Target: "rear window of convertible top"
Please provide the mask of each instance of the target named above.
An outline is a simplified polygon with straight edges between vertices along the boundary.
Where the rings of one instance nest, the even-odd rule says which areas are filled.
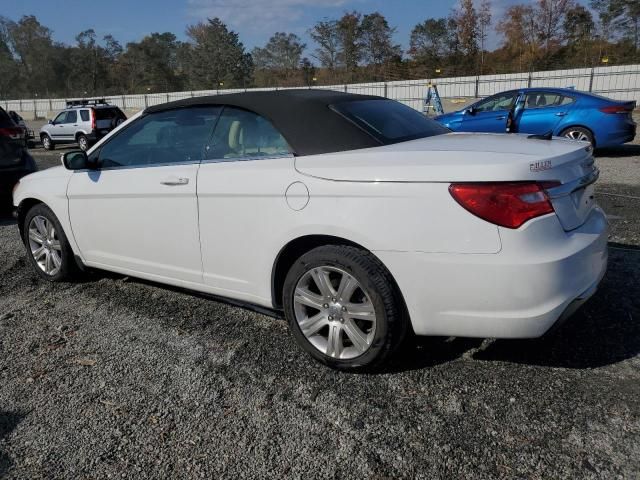
[[[392,100],[379,99],[369,99],[343,102],[331,105],[332,109],[355,123],[384,144],[389,144],[449,133],[450,130],[408,106]]]

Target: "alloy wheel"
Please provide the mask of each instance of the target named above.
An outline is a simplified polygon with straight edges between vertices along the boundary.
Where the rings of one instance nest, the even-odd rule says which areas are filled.
[[[39,268],[49,276],[54,276],[59,272],[62,265],[62,249],[53,222],[43,216],[37,215],[30,221],[28,229],[28,240],[30,249],[33,257]]]
[[[297,283],[293,298],[295,317],[302,333],[313,346],[327,356],[338,359],[350,359],[360,356],[368,350],[374,338],[376,327],[376,312],[373,304],[357,279],[346,271],[330,266],[319,266],[306,272]]]
[[[590,139],[585,132],[578,130],[568,130],[564,135],[564,137],[574,140],[585,141],[590,141]]]

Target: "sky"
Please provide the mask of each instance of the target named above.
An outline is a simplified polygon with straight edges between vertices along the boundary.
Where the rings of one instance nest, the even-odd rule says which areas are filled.
[[[105,0],[0,0],[0,15],[16,20],[25,15],[35,15],[41,23],[53,30],[54,39],[69,44],[75,43],[74,37],[83,30],[93,28],[99,37],[110,33],[124,45],[131,41],[136,41],[153,32],[172,32],[185,41],[185,26],[204,20],[208,17],[219,17],[232,29],[238,33],[244,44],[249,50],[256,46],[262,46],[275,31],[283,31],[298,34],[308,45],[309,49],[305,54],[310,55],[313,46],[306,31],[317,21],[323,18],[337,18],[347,11],[357,10],[363,13],[378,11],[387,17],[390,25],[397,28],[395,41],[407,49],[410,33],[414,25],[428,18],[446,17],[458,2],[454,0]],[[519,3],[515,0],[492,0],[494,19],[498,18],[509,4]],[[499,40],[493,33],[488,42],[489,49],[495,47]]]

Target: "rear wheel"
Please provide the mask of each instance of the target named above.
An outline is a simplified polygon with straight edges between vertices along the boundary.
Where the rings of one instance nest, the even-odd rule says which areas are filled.
[[[562,132],[561,136],[574,140],[587,141],[594,145],[594,138],[592,133],[588,129],[581,127],[570,127]]]
[[[401,299],[397,293],[390,275],[380,261],[369,252],[348,246],[323,246],[310,251],[298,259],[291,268],[285,280],[284,289],[284,306],[285,314],[294,337],[304,350],[317,360],[333,368],[350,371],[373,369],[383,364],[395,351],[406,335],[408,322]]]
[[[88,139],[84,134],[80,134],[79,136],[78,134],[77,140],[79,147],[82,151],[87,151],[90,147]]]
[[[41,138],[42,144],[44,149],[48,150],[52,150],[56,147],[55,146],[50,137],[46,134],[43,134]]]
[[[29,261],[41,277],[53,282],[70,280],[79,273],[73,252],[60,223],[50,208],[43,204],[37,204],[27,212],[24,222],[24,239]]]

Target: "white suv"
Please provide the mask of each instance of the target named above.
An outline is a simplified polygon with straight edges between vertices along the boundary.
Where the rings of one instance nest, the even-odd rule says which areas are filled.
[[[77,143],[83,151],[88,150],[91,145],[106,135],[126,119],[125,114],[118,107],[107,104],[103,98],[95,100],[73,100],[67,102],[67,108],[61,112],[40,129],[40,137],[43,147],[48,150],[54,149],[56,144]]]

